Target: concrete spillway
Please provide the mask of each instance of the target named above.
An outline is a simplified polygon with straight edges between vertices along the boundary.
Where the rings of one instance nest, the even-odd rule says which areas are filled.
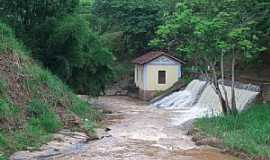
[[[170,110],[176,113],[172,118],[173,125],[180,125],[185,123],[188,121],[206,116],[212,116],[217,115],[222,113],[221,106],[218,97],[210,84],[208,84],[204,81],[197,80],[193,80],[186,88],[185,90],[176,92],[154,103],[153,105],[159,108]],[[247,87],[245,90],[243,86],[243,89],[235,88],[236,99],[236,103],[239,111],[244,110],[250,103],[254,101],[259,93],[258,91],[250,90]],[[231,94],[231,87],[225,86],[229,98],[230,100]]]
[[[185,90],[173,93],[170,95],[154,103],[153,105],[160,108],[171,109],[183,109],[183,107],[187,107],[190,108],[195,102],[198,98],[200,94],[203,90],[205,88],[206,82],[205,82],[198,80],[193,80],[186,88]]]

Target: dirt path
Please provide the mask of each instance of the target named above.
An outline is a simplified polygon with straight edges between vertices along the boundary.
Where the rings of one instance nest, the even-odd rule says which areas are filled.
[[[191,141],[190,137],[186,136],[184,131],[176,127],[171,126],[169,119],[171,115],[167,111],[159,110],[153,107],[147,105],[142,102],[126,97],[103,97],[94,102],[103,109],[112,111],[112,114],[106,116],[105,124],[112,130],[108,132],[108,136],[98,141],[90,142],[82,152],[75,155],[72,155],[61,158],[58,160],[237,160],[234,157],[224,154],[217,150],[209,147],[198,147]]]

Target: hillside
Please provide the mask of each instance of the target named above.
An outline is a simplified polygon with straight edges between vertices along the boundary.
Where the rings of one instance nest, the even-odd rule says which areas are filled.
[[[0,123],[0,159],[5,157],[16,151],[32,148],[33,150],[49,140],[50,140],[50,134],[58,131],[63,128],[76,128],[82,130],[91,132],[95,123],[100,117],[100,113],[95,110],[87,103],[82,101],[64,84],[55,76],[48,71],[37,64],[28,56],[28,52],[21,43],[17,41],[12,30],[6,25],[0,22]]]

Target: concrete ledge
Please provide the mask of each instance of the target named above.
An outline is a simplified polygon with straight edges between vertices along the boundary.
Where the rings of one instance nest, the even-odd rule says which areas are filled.
[[[139,98],[144,100],[148,101],[155,97],[155,96],[157,92],[158,91],[149,91],[141,90],[140,88],[139,93]]]

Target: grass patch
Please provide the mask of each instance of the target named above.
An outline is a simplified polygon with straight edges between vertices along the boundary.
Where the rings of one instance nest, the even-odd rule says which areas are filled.
[[[62,128],[62,124],[58,116],[53,112],[47,112],[45,113],[40,116],[36,118],[32,118],[30,121],[30,122],[32,126],[36,126],[41,128],[48,133],[54,133],[60,129]]]
[[[49,108],[47,104],[43,103],[39,100],[37,99],[35,99],[31,101],[27,106],[27,114],[31,117],[38,117],[49,112]]]
[[[25,126],[18,127],[15,129],[9,130],[3,129],[1,126],[0,135],[0,154],[4,154],[8,155],[16,151],[29,149],[30,146],[33,150],[38,148],[43,144],[51,139],[51,133],[53,133],[57,131],[62,128],[62,124],[60,120],[57,115],[53,112],[49,111],[45,111],[44,113],[38,112],[40,115],[35,114],[32,118],[28,120],[26,124],[23,125]],[[15,126],[11,124],[10,124],[10,126]]]
[[[9,26],[4,23],[3,24],[0,20],[0,54],[8,52],[11,50],[19,54],[23,52],[26,52],[26,50],[23,44],[16,39],[15,36],[14,32]]]
[[[38,148],[43,144],[51,139],[51,134],[47,134],[49,133],[47,132],[40,127],[34,124],[30,124],[30,122],[24,129],[20,130],[18,130],[12,134],[13,135],[11,136],[16,138],[12,141],[14,142],[8,142],[14,144],[15,148],[11,149],[11,151],[25,150],[29,148],[30,146],[32,149],[36,149]]]
[[[1,129],[11,130],[16,127],[18,127],[21,123],[21,119],[22,115],[21,114],[21,110],[16,106],[15,106],[8,101],[9,100],[1,99],[0,102],[0,119],[1,125],[0,123]]]
[[[5,155],[0,155],[0,160],[8,160],[8,157],[4,156]]]
[[[35,149],[39,148],[40,146],[51,139],[51,134],[47,133],[46,131],[39,127],[29,123],[22,129],[20,129],[8,132],[4,130],[0,131],[0,154],[5,155],[9,155],[17,151],[21,150],[25,150],[30,148]]]
[[[6,97],[6,91],[8,87],[8,83],[4,80],[0,79],[0,97],[3,97],[1,98]]]
[[[211,136],[221,138],[224,142],[225,146],[231,149],[235,150],[244,151],[248,153],[253,156],[261,156],[270,157],[270,113],[270,104],[257,104],[253,106],[247,111],[242,113],[235,117],[233,116],[220,117],[208,118],[204,118],[200,119],[195,123],[195,127],[196,127],[208,136]]]

